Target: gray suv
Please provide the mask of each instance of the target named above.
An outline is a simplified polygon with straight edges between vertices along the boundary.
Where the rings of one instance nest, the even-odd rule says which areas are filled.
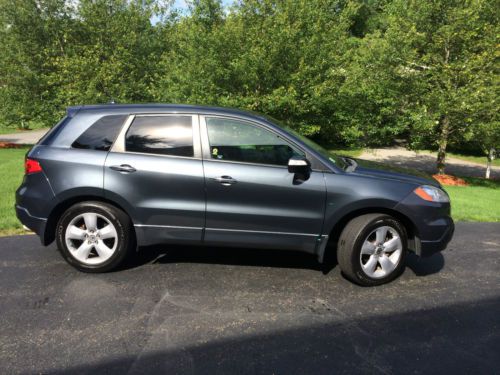
[[[452,236],[454,228],[448,195],[436,181],[415,171],[390,170],[385,166],[333,155],[315,143],[263,115],[230,109],[181,105],[111,105],[69,107],[65,118],[58,124],[27,153],[25,164],[25,177],[16,194],[16,212],[20,221],[39,235],[44,246],[56,241],[63,257],[78,270],[89,272],[104,272],[115,268],[138,246],[168,243],[297,250],[315,255],[323,263],[326,250],[336,252],[339,265],[345,276],[358,284],[375,286],[392,280],[403,271],[408,250],[424,256],[444,249]]]

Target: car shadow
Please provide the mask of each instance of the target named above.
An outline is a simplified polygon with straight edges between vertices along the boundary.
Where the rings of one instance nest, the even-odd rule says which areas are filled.
[[[259,249],[204,246],[165,245],[142,247],[123,264],[122,270],[135,268],[147,264],[159,264],[192,263],[244,266],[267,267],[298,269],[307,269],[319,271],[327,275],[337,266],[336,251],[332,248],[327,249],[323,264],[319,263],[314,255],[295,251],[284,250]],[[444,266],[444,258],[440,252],[428,258],[420,258],[413,253],[409,253],[405,264],[418,276],[424,276],[438,273]]]
[[[406,262],[406,266],[411,269],[416,276],[425,276],[437,273],[441,271],[445,265],[445,261],[444,256],[440,253],[433,254],[432,256],[422,258],[413,253],[409,253],[407,257]]]
[[[125,268],[134,268],[146,264],[155,264],[190,263],[213,264],[245,266],[268,267],[300,269],[311,269],[320,271],[324,271],[325,265],[318,263],[314,255],[295,251],[285,250],[222,247],[204,246],[164,245],[157,245],[153,246],[140,247],[138,252],[126,262]],[[331,264],[330,270],[334,268]]]
[[[205,338],[195,343],[180,341],[175,334],[166,334],[165,328],[141,346],[140,351],[132,351],[118,355],[109,354],[106,358],[86,364],[59,363],[46,371],[55,374],[160,374],[335,374],[452,373],[463,374],[467,373],[488,374],[498,373],[500,362],[498,351],[500,343],[500,332],[491,328],[498,324],[498,315],[500,311],[500,299],[496,296],[488,299],[447,304],[425,309],[392,313],[381,315],[374,312],[358,318],[354,316],[338,316],[337,312],[323,311],[316,312],[316,317],[308,315],[307,320],[286,321],[287,314],[272,316],[275,329],[266,329],[266,314],[250,313],[233,318],[217,315],[216,326],[223,319],[231,323],[220,333],[215,334],[209,320],[194,331],[197,337]],[[172,318],[182,322],[182,317],[173,318],[167,315],[158,327],[168,327]],[[237,331],[245,319],[253,321],[250,329]],[[210,318],[209,314],[204,313],[204,319]]]

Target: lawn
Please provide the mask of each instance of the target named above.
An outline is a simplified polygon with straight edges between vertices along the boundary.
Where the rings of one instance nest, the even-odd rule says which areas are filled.
[[[2,177],[0,180],[0,235],[23,233],[22,226],[15,216],[14,206],[15,200],[15,191],[20,184],[22,180],[24,172],[24,156],[29,148],[21,148],[19,149],[0,149],[0,174]]]
[[[488,180],[477,178],[467,178],[463,178],[471,185],[466,187],[460,186],[445,186],[445,190],[449,193],[452,204],[452,215],[455,221],[483,221],[500,222],[500,181],[496,180]]]
[[[20,132],[21,130],[16,129],[9,127],[7,127],[0,125],[0,135],[4,134],[8,134]]]
[[[454,186],[448,186],[446,189],[450,196],[452,201],[452,215],[455,220],[460,221],[485,221],[500,222],[500,181],[491,181],[475,178],[464,178],[471,186],[464,187]],[[28,148],[22,148],[20,149],[0,149],[0,187],[0,235],[5,235],[19,233],[23,233],[22,227],[16,218],[14,209],[15,191],[20,184],[23,177],[23,160]],[[339,154],[347,155],[344,150],[340,150]]]
[[[4,123],[0,123],[0,135],[5,134],[17,133],[20,132],[32,130],[37,130],[45,128],[47,128],[47,124],[40,122],[31,122],[26,125],[28,125],[27,129],[21,129],[15,126],[8,126]]]

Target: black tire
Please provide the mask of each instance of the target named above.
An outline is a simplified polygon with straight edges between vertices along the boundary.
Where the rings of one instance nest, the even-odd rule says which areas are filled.
[[[381,214],[366,214],[353,219],[346,225],[341,234],[339,240],[337,253],[338,263],[345,277],[358,284],[364,286],[377,286],[391,281],[401,275],[405,267],[405,260],[407,252],[407,235],[404,226],[397,220],[389,215]],[[402,250],[400,258],[394,270],[386,276],[378,278],[371,277],[363,270],[360,259],[361,257],[361,249],[365,240],[373,231],[382,226],[389,226],[397,232],[402,242]]]
[[[76,204],[67,209],[59,219],[56,229],[56,239],[58,248],[65,260],[72,266],[81,271],[91,273],[99,273],[111,271],[120,265],[135,246],[135,240],[132,222],[126,213],[114,206],[103,202],[95,201],[89,201]],[[71,252],[66,243],[65,237],[66,229],[73,219],[84,213],[95,213],[104,217],[112,223],[116,229],[117,239],[117,243],[116,248],[110,258],[99,264],[87,264],[83,263],[74,257]]]

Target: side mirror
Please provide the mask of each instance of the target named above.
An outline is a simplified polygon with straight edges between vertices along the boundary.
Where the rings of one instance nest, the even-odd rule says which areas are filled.
[[[309,161],[304,157],[293,156],[295,157],[290,158],[288,162],[288,169],[289,173],[299,174],[304,175],[308,175],[310,171],[311,165]]]

